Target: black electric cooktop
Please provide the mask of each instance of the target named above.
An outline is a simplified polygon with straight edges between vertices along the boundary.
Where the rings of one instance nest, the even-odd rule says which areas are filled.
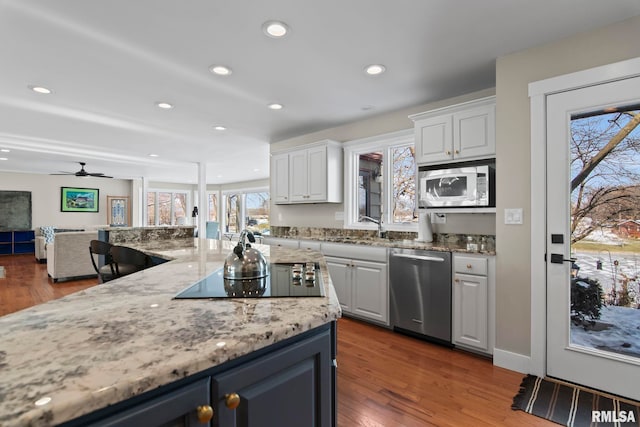
[[[324,288],[322,278],[318,263],[269,263],[269,273],[266,277],[255,279],[224,279],[223,274],[223,268],[218,269],[203,279],[190,286],[176,295],[173,299],[207,299],[230,298],[258,298],[281,297],[324,297]]]

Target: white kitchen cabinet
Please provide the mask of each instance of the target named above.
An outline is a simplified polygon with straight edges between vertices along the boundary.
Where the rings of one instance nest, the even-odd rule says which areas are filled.
[[[272,198],[276,204],[289,202],[289,153],[284,153],[272,156],[271,185],[272,190],[271,195]]]
[[[272,158],[272,193],[276,195],[273,200],[277,204],[318,203],[342,203],[343,174],[342,151],[340,144],[334,141],[325,140],[321,142],[312,144],[292,150],[275,154]],[[283,160],[286,155],[287,161]]]
[[[376,247],[359,247],[358,245],[348,244],[322,243],[322,249],[337,296],[344,314],[388,326],[389,322],[388,293],[388,265],[386,248]],[[349,257],[341,257],[345,255]]]
[[[453,253],[453,264],[453,341],[454,345],[489,354],[493,354],[495,321],[495,257]]]
[[[489,158],[495,156],[495,96],[479,100],[409,116],[414,122],[416,154],[416,162],[418,165],[444,163]]]

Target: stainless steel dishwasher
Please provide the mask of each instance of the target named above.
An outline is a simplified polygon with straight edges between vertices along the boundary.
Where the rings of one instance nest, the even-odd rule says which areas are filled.
[[[389,254],[390,304],[391,325],[394,330],[451,346],[452,298],[451,267],[451,253],[447,252],[401,249],[392,249]]]

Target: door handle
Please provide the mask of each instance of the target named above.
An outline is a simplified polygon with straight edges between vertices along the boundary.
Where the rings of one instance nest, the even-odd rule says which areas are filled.
[[[550,262],[552,263],[561,264],[564,262],[574,262],[578,259],[574,258],[565,259],[563,254],[556,254],[552,253],[551,256]]]

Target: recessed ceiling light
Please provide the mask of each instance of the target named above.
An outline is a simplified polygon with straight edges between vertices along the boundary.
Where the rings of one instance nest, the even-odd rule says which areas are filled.
[[[220,131],[226,130],[226,127],[218,125],[219,126],[215,126],[214,129]]]
[[[45,87],[41,86],[27,86],[33,91],[42,94],[49,94],[53,92],[49,89]]]
[[[259,168],[255,168],[254,167],[253,172],[258,172],[261,170]]]
[[[222,175],[217,175],[217,178],[221,178],[224,176]]]
[[[163,109],[169,109],[173,108],[173,105],[169,103],[165,102],[156,102],[156,106]]]
[[[374,64],[370,65],[365,68],[365,72],[370,75],[378,75],[384,73],[386,69],[384,65],[378,64]]]
[[[8,159],[9,158],[1,157],[0,156],[0,161],[7,161]]]
[[[277,103],[272,103],[268,105],[268,108],[274,110],[280,110],[284,108],[285,107],[281,104]]]
[[[152,154],[154,153],[150,154],[149,153],[149,157],[159,157],[159,155],[157,154]]]
[[[264,33],[268,36],[274,38],[280,38],[285,36],[289,31],[288,26],[284,23],[280,21],[268,21],[263,24],[262,28]]]
[[[10,151],[10,149],[0,149],[0,152],[9,153]]]
[[[225,76],[232,74],[232,70],[228,67],[221,65],[213,65],[209,67],[210,72],[211,72],[218,75]]]

